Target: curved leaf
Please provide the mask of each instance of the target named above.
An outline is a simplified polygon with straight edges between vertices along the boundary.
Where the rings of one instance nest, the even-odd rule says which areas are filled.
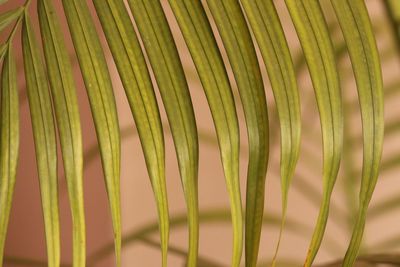
[[[160,224],[160,232],[162,255],[162,264],[166,267],[169,233],[168,204],[165,176],[165,159],[164,142],[161,122],[158,108],[152,85],[143,54],[131,21],[123,2],[119,0],[94,0],[95,7],[104,31],[119,73],[137,126],[148,170],[156,200]]]
[[[282,196],[282,222],[279,239],[273,261],[274,264],[277,255],[286,215],[289,188],[295,169],[299,155],[300,147],[300,134],[301,130],[300,107],[300,103],[295,71],[294,67],[286,39],[274,4],[272,0],[262,1],[257,0],[255,1],[246,0],[242,2],[247,15],[260,48],[269,76],[273,91],[281,128],[281,160],[280,165]]]
[[[60,229],[58,203],[58,184],[57,161],[57,148],[55,126],[53,114],[50,90],[45,70],[38,45],[29,15],[25,13],[24,21],[22,31],[22,43],[24,63],[27,91],[31,116],[39,178],[42,201],[42,207],[44,215],[45,230],[47,244],[48,266],[59,266],[60,262]]]
[[[72,217],[73,229],[73,266],[85,266],[85,228],[84,207],[82,177],[82,167],[83,163],[82,150],[82,141],[80,121],[75,85],[71,66],[56,13],[51,0],[38,0],[38,6],[39,20],[44,51],[48,74],[57,122],[57,126],[59,134],[65,174],[67,182]]]
[[[246,221],[246,262],[247,266],[252,266],[256,263],[261,233],[263,212],[264,191],[260,187],[264,187],[268,161],[268,114],[263,82],[255,50],[247,24],[239,3],[237,0],[228,0],[224,1],[214,0],[207,0],[208,4],[216,23],[229,58],[234,74],[241,98],[245,114],[247,127],[249,148],[249,156],[247,180]],[[233,266],[238,266],[240,262],[241,251],[234,256]]]
[[[18,95],[16,71],[15,61],[11,44],[9,44],[6,51],[1,78],[0,103],[0,182],[0,267],[3,263],[3,257],[4,247],[12,202],[12,198],[16,179],[16,173],[19,149],[19,118]]]
[[[323,143],[323,197],[316,225],[309,248],[309,251],[305,262],[305,266],[311,266],[322,241],[326,226],[329,213],[329,206],[331,194],[337,177],[342,152],[343,140],[343,119],[341,93],[333,46],[330,38],[328,29],[320,6],[317,1],[297,0],[285,0],[286,4],[292,18],[302,46],[310,73],[316,96],[320,118]]]
[[[88,7],[85,1],[77,0],[62,0],[67,20],[81,69],[88,94],[100,149],[101,158],[105,176],[105,180],[113,224],[116,259],[117,266],[120,266],[121,234],[121,214],[120,191],[120,162],[121,154],[119,126],[115,100],[112,84],[105,57]]]
[[[239,179],[239,135],[238,122],[232,93],[224,65],[211,28],[202,5],[200,1],[185,0],[181,1],[170,0],[169,3],[172,8],[192,57],[205,91],[214,122],[220,147],[220,152],[231,206],[233,230],[233,245],[232,264],[236,264],[241,255],[243,230],[242,209]],[[260,186],[260,191],[263,191]]]
[[[363,160],[362,177],[359,198],[359,210],[355,222],[352,236],[343,264],[350,267],[356,259],[360,246],[365,226],[366,215],[369,203],[371,198],[378,178],[379,168],[382,152],[384,129],[383,104],[383,86],[380,62],[372,27],[364,1],[360,0],[331,0],[346,41],[350,56],[357,85],[362,118],[363,140]]]
[[[195,266],[197,261],[198,253],[199,226],[198,223],[198,188],[197,184],[198,174],[198,139],[195,118],[187,83],[174,40],[160,2],[157,0],[129,0],[128,2],[139,30],[153,70],[163,100],[175,145],[182,183],[184,191],[188,214],[189,234],[189,246],[187,258],[187,262],[188,266]]]

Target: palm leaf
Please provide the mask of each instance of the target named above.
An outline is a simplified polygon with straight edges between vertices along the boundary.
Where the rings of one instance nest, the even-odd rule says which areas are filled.
[[[178,1],[170,0],[169,2],[177,20],[195,64],[206,94],[216,130],[220,148],[220,152],[232,211],[233,243],[232,265],[238,266],[242,249],[242,235],[243,230],[241,197],[240,193],[239,176],[239,135],[238,122],[234,103],[232,93],[226,71],[211,28],[203,7],[200,1],[189,1],[191,0]],[[263,192],[262,186],[259,186],[259,192]]]
[[[57,17],[51,0],[38,0],[38,6],[39,20],[48,74],[55,111],[64,165],[64,169],[68,187],[69,199],[71,208],[73,227],[73,262],[74,266],[85,266],[85,242],[86,244],[83,198],[82,171],[83,160],[82,155],[82,142],[80,120],[76,92],[71,66]]]
[[[300,147],[300,130],[301,130],[299,97],[294,68],[286,39],[276,10],[273,1],[251,1],[245,0],[243,4],[261,51],[268,72],[274,95],[281,128],[281,161],[280,165],[282,196],[282,222],[279,239],[273,261],[275,262],[284,225],[286,214],[289,187],[299,155]]]
[[[327,222],[329,211],[329,205],[332,192],[336,179],[340,163],[343,140],[343,119],[341,97],[338,74],[336,67],[333,47],[325,21],[319,3],[315,1],[302,1],[285,0],[292,18],[302,46],[309,69],[314,88],[318,106],[323,139],[323,197],[314,233],[309,248],[308,254],[305,262],[305,266],[311,266],[322,241]]]
[[[264,194],[262,189],[266,174],[268,159],[268,116],[263,83],[257,57],[248,27],[238,1],[234,0],[223,1],[212,0],[208,0],[208,4],[215,20],[221,36],[231,64],[238,87],[246,118],[249,149],[249,156],[247,180],[248,181],[246,215],[246,261],[249,267],[254,265],[257,259],[258,250],[261,234]],[[240,254],[237,254],[233,266],[237,266],[240,262]]]
[[[198,218],[198,187],[197,183],[198,169],[198,141],[196,125],[193,108],[186,80],[172,34],[170,30],[160,2],[156,0],[130,0],[128,2],[139,29],[145,47],[163,100],[175,145],[180,172],[187,207],[189,230],[189,243],[187,263],[190,267],[196,264],[198,252],[199,227]]]
[[[126,9],[123,2],[118,0],[95,0],[94,3],[114,59],[118,69],[138,130],[144,153],[147,167],[155,195],[160,222],[160,232],[162,255],[162,263],[165,267],[167,263],[167,256],[169,233],[168,204],[165,177],[165,159],[164,142],[160,117],[159,112],[152,85],[145,61],[135,32]]]
[[[57,148],[55,126],[53,115],[51,96],[47,80],[46,71],[44,67],[29,15],[26,11],[22,31],[22,37],[24,64],[28,97],[32,123],[39,177],[42,200],[42,205],[44,216],[48,261],[49,266],[59,266],[60,262],[60,232],[58,202],[58,185],[57,162]]]
[[[362,178],[359,199],[359,209],[356,220],[354,225],[352,237],[343,263],[346,267],[352,265],[356,259],[364,231],[367,209],[378,178],[379,167],[382,151],[384,127],[383,110],[383,90],[382,77],[380,63],[375,40],[372,28],[367,10],[363,1],[332,0],[333,5],[343,32],[349,52],[357,85],[362,117],[363,133],[363,163]]]
[[[92,20],[89,9],[84,1],[76,0],[62,1],[75,49],[77,53],[77,57],[80,64],[89,98],[99,144],[103,167],[105,175],[105,179],[113,223],[117,266],[120,266],[121,227],[120,186],[120,137],[118,120],[114,95],[111,81],[103,51]]]

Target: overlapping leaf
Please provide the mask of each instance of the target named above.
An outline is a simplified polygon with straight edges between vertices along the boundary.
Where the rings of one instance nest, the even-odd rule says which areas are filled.
[[[300,133],[301,129],[299,96],[294,68],[286,39],[276,10],[273,1],[269,0],[265,1],[254,1],[244,0],[242,3],[260,48],[268,72],[274,95],[281,127],[281,161],[280,165],[282,194],[282,221],[281,234],[283,228],[285,219],[289,187],[299,155],[300,145]],[[248,260],[253,263],[249,266],[254,266],[256,258],[252,260]],[[280,241],[278,241],[276,252],[278,251]]]
[[[15,61],[11,44],[8,44],[6,50],[1,78],[0,105],[0,118],[1,122],[0,127],[0,267],[3,263],[3,257],[4,247],[12,202],[13,195],[16,178],[16,173],[19,149],[19,111],[17,81]]]
[[[160,224],[161,245],[162,253],[162,263],[165,267],[167,263],[167,256],[169,233],[168,204],[165,177],[165,159],[164,142],[160,117],[158,108],[146,63],[130,18],[123,2],[119,0],[93,0],[109,45],[123,84],[136,124],[143,149],[147,166],[156,200]]]
[[[82,155],[82,141],[80,121],[76,92],[72,70],[67,51],[62,35],[58,19],[51,0],[38,0],[38,6],[39,20],[44,51],[48,74],[56,117],[61,146],[65,175],[67,181],[69,198],[71,209],[73,228],[73,266],[85,266],[85,239],[85,226],[83,196],[82,173],[83,158]]]
[[[196,125],[193,108],[190,97],[187,83],[175,44],[160,2],[157,0],[128,0],[129,4],[135,20],[137,24],[159,88],[163,100],[175,145],[182,182],[186,201],[188,218],[189,232],[189,245],[187,259],[188,266],[195,266],[197,261],[198,251],[199,226],[198,223],[198,189],[197,185],[198,165],[198,141]]]
[[[232,264],[236,264],[241,253],[242,247],[242,236],[243,229],[241,200],[239,180],[239,133],[237,117],[231,89],[224,65],[219,51],[211,28],[202,5],[200,1],[185,0],[181,1],[170,0],[169,2],[177,20],[199,75],[205,91],[214,122],[220,147],[220,152],[228,190],[231,206],[233,230],[233,249]]]
[[[264,186],[267,168],[268,158],[268,118],[266,101],[263,83],[259,66],[256,54],[249,30],[247,26],[245,18],[241,10],[239,2],[235,0],[220,1],[216,0],[207,0],[208,4],[215,20],[221,36],[231,64],[238,87],[242,102],[245,114],[247,127],[249,148],[249,156],[247,180],[246,205],[246,266],[253,266],[256,264],[259,244],[261,234],[264,202]],[[234,256],[233,266],[237,266],[240,262],[241,251]]]
[[[116,258],[117,266],[120,266],[121,234],[121,215],[120,192],[120,134],[116,107],[112,84],[105,57],[88,7],[85,1],[77,0],[62,0],[67,20],[81,69],[88,94],[91,108],[96,130],[105,177],[105,180],[113,224]]]
[[[340,88],[333,47],[320,5],[317,1],[297,0],[285,0],[286,4],[288,8],[300,40],[305,56],[313,84],[319,111],[323,143],[323,196],[316,225],[309,248],[308,254],[305,262],[305,266],[311,266],[320,246],[324,234],[329,213],[329,206],[331,194],[335,183],[341,159],[343,139],[343,123],[342,104]]]
[[[59,266],[60,262],[60,229],[58,205],[58,185],[57,162],[57,148],[55,128],[50,91],[45,70],[38,45],[28,13],[25,13],[25,16],[22,31],[22,40],[24,65],[27,89],[34,138],[36,157],[37,162],[44,218],[47,248],[48,266]]]
[[[363,158],[362,177],[359,198],[359,209],[355,222],[351,239],[343,264],[345,266],[352,266],[354,263],[358,254],[364,230],[367,210],[377,181],[382,150],[384,131],[383,102],[383,91],[382,76],[379,57],[371,23],[364,1],[360,0],[331,0],[346,41],[356,80],[359,100],[361,110],[363,137]]]

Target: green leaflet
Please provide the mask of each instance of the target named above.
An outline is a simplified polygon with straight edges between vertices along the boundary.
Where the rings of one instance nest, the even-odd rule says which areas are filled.
[[[374,190],[377,181],[382,150],[384,130],[383,103],[383,86],[380,62],[372,27],[364,1],[360,0],[331,0],[346,41],[352,63],[357,86],[359,100],[361,109],[363,134],[363,160],[362,177],[359,198],[359,209],[353,230],[352,236],[343,264],[345,266],[352,266],[358,254],[363,234],[368,206]]]
[[[164,140],[159,112],[152,85],[143,54],[131,21],[122,0],[93,0],[104,31],[124,86],[125,90],[138,130],[145,157],[146,163],[156,200],[160,224],[160,232],[162,255],[162,263],[165,267],[167,263],[167,257],[169,233],[169,223],[168,206],[165,175],[165,161]]]
[[[300,105],[299,96],[294,67],[288,46],[276,9],[272,0],[262,1],[257,0],[255,1],[246,0],[241,2],[247,15],[260,48],[270,79],[277,108],[281,130],[281,160],[280,165],[282,196],[282,222],[279,239],[273,261],[274,264],[277,255],[280,241],[285,221],[289,188],[295,169],[299,155],[300,147],[301,122],[300,115]],[[256,263],[256,254],[255,258],[250,262],[249,266],[254,266]]]
[[[323,143],[323,197],[316,225],[309,248],[309,251],[305,262],[305,266],[311,266],[320,246],[324,234],[329,213],[329,206],[331,194],[335,183],[341,159],[343,139],[343,117],[341,95],[338,74],[336,67],[335,56],[328,29],[320,6],[317,1],[297,0],[285,0],[287,6],[299,37],[309,69],[315,92],[319,111]]]
[[[242,102],[245,114],[247,127],[249,148],[249,156],[247,180],[246,207],[246,238],[245,242],[246,252],[246,266],[255,266],[257,258],[262,226],[264,199],[264,186],[267,168],[269,151],[268,144],[268,114],[264,89],[263,82],[255,50],[245,18],[238,1],[234,0],[221,1],[217,0],[207,0],[208,4],[212,13],[221,36],[231,64],[238,87]],[[240,264],[241,250],[234,256],[233,266],[237,266]]]
[[[189,229],[189,246],[187,258],[187,262],[188,266],[195,266],[197,261],[198,253],[199,226],[198,219],[198,188],[197,184],[198,174],[198,139],[195,118],[187,83],[179,57],[178,52],[160,2],[157,0],[129,0],[128,2],[139,30],[153,70],[166,110],[176,150],[187,208]]]
[[[116,259],[116,265],[120,267],[121,241],[121,215],[120,192],[120,162],[121,154],[119,126],[115,100],[112,84],[105,57],[88,7],[85,1],[77,0],[62,0],[67,20],[81,69],[88,94],[95,125],[105,177],[106,186],[113,224]]]
[[[215,126],[219,143],[222,162],[231,206],[233,230],[233,243],[232,264],[237,264],[238,258],[240,259],[242,248],[243,225],[242,212],[239,178],[239,136],[238,121],[231,89],[224,65],[219,51],[210,25],[200,1],[185,0],[181,1],[170,0],[169,3],[172,8],[192,57],[204,88],[211,111]]]
[[[19,116],[18,93],[16,71],[15,61],[11,44],[8,44],[5,56],[1,78],[0,103],[0,171],[1,169],[0,176],[0,267],[3,263],[3,257],[4,247],[12,202],[12,198],[16,179],[16,173],[19,149]]]
[[[27,89],[34,139],[40,186],[42,201],[42,206],[44,217],[47,246],[48,266],[59,266],[60,262],[60,232],[58,202],[58,185],[57,162],[57,148],[55,126],[52,109],[52,105],[48,82],[41,56],[28,13],[25,13],[24,21],[22,31],[22,43],[25,73]]]
[[[24,7],[19,7],[17,8],[0,14],[0,31],[2,31],[4,29],[19,17],[22,13],[24,9]],[[1,0],[0,3],[1,5]]]
[[[38,0],[38,8],[39,20],[44,51],[48,74],[54,106],[60,140],[65,173],[68,187],[69,198],[71,209],[73,228],[73,267],[85,266],[85,242],[86,244],[85,230],[84,207],[82,177],[82,166],[83,162],[82,151],[82,141],[80,120],[76,92],[72,70],[67,51],[57,17],[51,0]]]

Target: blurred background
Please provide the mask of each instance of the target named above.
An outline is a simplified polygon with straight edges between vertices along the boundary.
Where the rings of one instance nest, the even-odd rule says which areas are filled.
[[[399,212],[400,202],[399,186],[400,144],[398,140],[400,131],[399,103],[400,97],[400,56],[392,26],[385,8],[385,0],[366,0],[374,29],[382,62],[385,93],[385,113],[386,133],[381,173],[371,205],[362,248],[363,253],[394,252],[400,248]],[[287,266],[291,262],[300,265],[306,254],[318,211],[322,188],[322,153],[319,120],[315,99],[308,72],[294,28],[283,1],[275,0],[276,4],[291,50],[297,70],[302,108],[302,145],[299,162],[290,191],[286,230],[283,235],[279,257],[282,266]],[[201,218],[200,231],[200,254],[202,266],[229,266],[231,255],[231,230],[228,199],[214,129],[205,95],[180,31],[166,0],[162,0],[163,5],[175,38],[189,85],[196,116],[200,140],[199,193]],[[155,204],[139,140],[128,104],[114,64],[109,56],[109,67],[112,74],[118,107],[122,139],[122,167],[121,180],[123,231],[124,240],[122,258],[122,266],[160,266],[160,255]],[[362,154],[361,123],[354,78],[342,35],[329,1],[320,0],[335,46],[345,108],[345,150],[336,187],[333,193],[330,217],[324,240],[316,261],[322,263],[343,257],[350,237],[354,212],[357,208]],[[26,97],[19,32],[14,41],[18,62],[20,93],[21,141],[18,173],[5,249],[7,267],[28,266],[44,266],[46,257],[44,231],[29,109]],[[61,1],[54,1],[58,6],[59,17],[63,25],[75,72],[81,115],[85,154],[84,179],[88,264],[93,267],[105,267],[114,266],[113,238],[110,217],[95,133],[87,97],[61,6]],[[270,158],[266,184],[265,207],[265,219],[260,248],[260,263],[267,262],[273,256],[279,232],[281,205],[279,166],[279,124],[271,89],[262,59],[258,52],[267,96],[270,125]],[[184,266],[187,243],[187,230],[185,220],[185,206],[173,143],[162,102],[159,101],[165,131],[167,181],[171,223],[169,266]],[[62,261],[67,267],[71,260],[71,222],[66,184],[60,163],[59,189],[62,243]],[[212,18],[208,13],[221,49],[234,93],[241,127],[241,175],[242,195],[244,204],[248,153],[244,117],[231,69]],[[23,4],[22,0],[10,0],[7,4],[0,6],[0,12]],[[34,0],[31,6],[32,17],[37,18]],[[2,34],[3,41],[9,35],[6,29]],[[154,83],[156,94],[160,98],[156,83]],[[105,50],[109,54],[108,46],[103,42]],[[95,15],[96,25],[101,28]],[[93,10],[91,1],[87,1]],[[207,10],[206,1],[202,1]]]

